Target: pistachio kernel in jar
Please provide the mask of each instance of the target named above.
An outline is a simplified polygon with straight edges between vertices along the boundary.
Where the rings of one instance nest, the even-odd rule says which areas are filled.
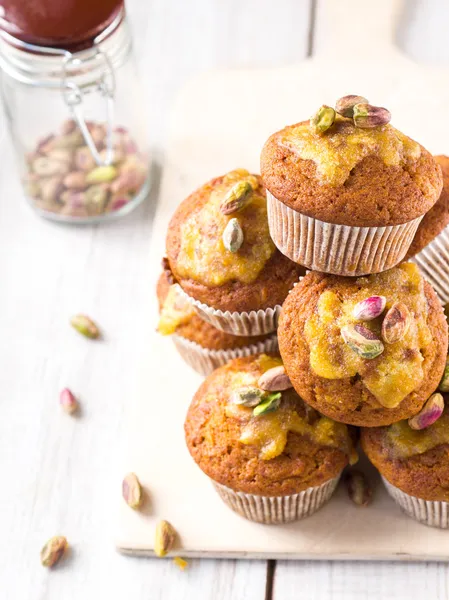
[[[122,210],[139,192],[147,179],[148,169],[145,159],[125,128],[116,128],[113,133],[113,146],[110,164],[102,165],[97,163],[85,141],[83,135],[74,121],[69,120],[62,123],[59,134],[50,134],[38,142],[33,150],[27,154],[27,172],[22,180],[28,197],[39,210],[60,215],[65,218],[86,219]],[[87,127],[102,161],[109,158],[106,146],[107,129],[103,123],[87,122]],[[97,187],[106,185],[110,187]],[[73,195],[80,192],[84,194]]]

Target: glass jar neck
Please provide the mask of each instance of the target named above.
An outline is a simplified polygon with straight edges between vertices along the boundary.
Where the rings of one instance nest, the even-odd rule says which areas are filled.
[[[107,28],[94,38],[90,47],[78,52],[72,52],[63,49],[35,45],[24,42],[4,31],[0,31],[0,67],[7,75],[21,83],[35,86],[51,88],[60,88],[64,83],[73,84],[81,88],[108,77],[118,67],[125,61],[131,51],[131,38],[124,11],[121,10]]]

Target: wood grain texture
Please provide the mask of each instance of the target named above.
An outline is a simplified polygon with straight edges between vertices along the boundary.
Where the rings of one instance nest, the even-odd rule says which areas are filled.
[[[0,597],[10,600],[149,599],[264,600],[267,562],[191,560],[187,572],[182,572],[170,561],[124,557],[114,550],[112,527],[121,477],[117,472],[123,441],[123,422],[133,397],[132,389],[149,316],[146,308],[153,291],[148,285],[148,247],[158,186],[147,203],[127,218],[101,227],[72,228],[53,225],[36,217],[24,203],[9,139],[5,135],[0,143],[2,174],[0,181],[0,282],[0,319],[3,334],[0,349],[0,465],[2,477],[0,500]],[[150,110],[149,135],[157,157],[162,157],[166,120],[176,91],[188,78],[214,66],[260,65],[271,57],[271,64],[299,59],[305,54],[310,2],[278,1],[275,18],[270,18],[270,1],[246,1],[242,9],[236,1],[228,3],[193,0],[187,4],[176,0],[128,1],[128,9]],[[65,533],[72,547],[69,558],[51,573],[39,565],[39,550],[48,537]],[[93,316],[105,332],[104,342],[90,342],[77,335],[68,325],[70,315],[82,311]],[[63,386],[70,386],[79,397],[82,409],[79,418],[73,419],[59,410],[58,393]],[[287,36],[281,26],[285,20],[292,24]],[[269,34],[273,21],[279,31]]]
[[[297,598],[299,590],[303,590],[306,598],[317,600],[378,600],[383,599],[406,600],[426,598],[434,600],[446,600],[449,596],[448,570],[446,565],[435,563],[409,563],[405,564],[379,563],[363,563],[317,562],[295,563],[278,562],[275,569],[273,585],[273,600],[283,600]]]

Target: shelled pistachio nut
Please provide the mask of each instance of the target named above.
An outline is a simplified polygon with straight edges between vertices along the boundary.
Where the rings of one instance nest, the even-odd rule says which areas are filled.
[[[69,388],[65,388],[61,391],[59,399],[61,406],[66,413],[71,414],[75,413],[78,408],[78,402],[76,398]]]
[[[383,296],[374,295],[367,298],[357,303],[354,308],[352,314],[355,319],[362,321],[369,321],[374,319],[381,315],[385,308],[386,304],[386,298]]]
[[[105,210],[109,196],[109,190],[106,184],[98,184],[96,185],[92,185],[87,188],[84,193],[85,195],[86,208],[89,214],[96,215],[102,214]]]
[[[48,177],[50,178],[41,179],[39,185],[39,192],[40,198],[44,204],[52,204],[56,202],[62,192],[63,189],[61,176]]]
[[[233,185],[231,189],[228,191],[220,205],[221,212],[226,215],[232,214],[241,210],[249,204],[253,192],[253,188],[249,182],[245,181],[239,181]]]
[[[415,430],[421,430],[430,426],[438,420],[444,411],[444,400],[442,395],[438,393],[434,393],[427,401],[419,413],[407,421],[410,427]]]
[[[373,359],[379,356],[384,351],[384,345],[377,335],[364,325],[356,324],[342,327],[341,332],[343,339],[348,346],[361,357],[365,359]]]
[[[42,177],[48,177],[58,175],[65,175],[70,169],[70,168],[66,161],[62,161],[57,159],[51,158],[44,156],[39,156],[35,158],[32,164],[32,169],[34,173]]]
[[[411,316],[407,306],[403,303],[397,301],[387,312],[382,323],[382,327],[381,334],[384,341],[389,344],[395,343],[401,340],[407,332],[411,322]]]
[[[166,520],[162,520],[156,525],[155,540],[154,551],[157,556],[162,557],[166,556],[168,552],[172,550],[175,544],[177,533],[173,526]]]
[[[337,100],[335,107],[336,112],[344,117],[348,118],[352,118],[354,113],[354,106],[358,104],[368,104],[368,100],[362,96],[354,95],[347,95]]]
[[[260,389],[255,387],[245,387],[235,390],[231,395],[230,400],[235,404],[244,406],[249,407],[254,407],[258,405],[262,400],[264,396],[264,392]]]
[[[236,253],[241,247],[244,241],[244,235],[241,227],[239,222],[237,218],[232,218],[228,223],[225,228],[223,232],[222,238],[223,242],[225,248],[232,253]]]
[[[391,113],[386,108],[373,106],[367,103],[361,103],[355,105],[353,109],[353,120],[356,127],[363,128],[373,128],[388,124],[391,119]]]
[[[279,365],[281,366],[274,367],[268,370],[260,377],[258,381],[258,385],[262,390],[267,391],[283,391],[292,388],[292,384],[287,374],[283,365]]]
[[[88,146],[82,146],[76,149],[75,154],[74,161],[76,169],[89,172],[96,167],[96,163],[94,158]]]
[[[67,539],[63,536],[55,536],[50,539],[43,547],[40,554],[41,564],[46,567],[50,568],[56,565],[60,560],[66,551],[68,547]]]
[[[122,495],[126,503],[133,509],[137,509],[141,506],[142,502],[142,488],[139,480],[135,473],[128,473],[125,477],[122,482]]]
[[[352,469],[344,476],[349,498],[358,506],[365,507],[372,501],[372,489],[368,481],[363,473],[357,470]]]
[[[104,166],[100,166],[96,167],[87,173],[86,178],[87,184],[93,184],[106,183],[112,181],[117,175],[117,169],[112,165],[108,165]]]
[[[92,319],[85,315],[80,314],[71,318],[70,323],[74,329],[75,329],[82,335],[88,338],[92,339],[96,339],[100,337],[100,332],[98,327]]]
[[[80,171],[72,171],[67,174],[64,178],[63,183],[66,188],[78,190],[83,190],[87,186],[86,175],[85,171],[78,170]]]
[[[315,133],[321,134],[328,130],[333,124],[335,120],[336,114],[335,110],[329,106],[323,105],[318,110],[310,119],[310,125],[312,129]]]

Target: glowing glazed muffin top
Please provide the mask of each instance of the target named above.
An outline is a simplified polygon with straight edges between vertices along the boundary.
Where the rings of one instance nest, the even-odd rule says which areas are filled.
[[[202,188],[203,194],[207,196],[207,201],[190,214],[180,227],[180,251],[177,258],[177,272],[182,277],[188,277],[206,285],[221,285],[226,282],[236,280],[247,284],[254,281],[275,251],[275,246],[269,234],[265,193],[259,178],[244,169],[238,169],[227,174]],[[236,184],[246,184],[251,188],[244,201],[244,207],[229,214],[224,214],[220,208],[232,192]],[[243,242],[235,252],[225,247],[223,235],[227,226],[233,218],[237,220],[243,234]]]

